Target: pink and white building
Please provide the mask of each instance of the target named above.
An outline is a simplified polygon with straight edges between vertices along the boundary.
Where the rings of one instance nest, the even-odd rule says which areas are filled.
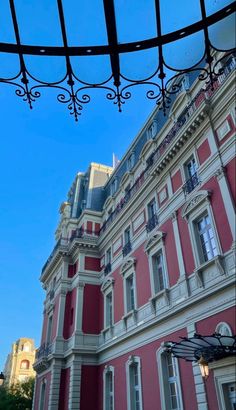
[[[37,376],[33,410],[162,410],[229,410],[236,409],[234,360],[229,358],[213,362],[208,382],[203,382],[198,365],[175,359],[164,351],[164,341],[178,341],[180,336],[192,336],[196,332],[203,335],[217,333],[234,335],[235,271],[235,151],[234,78],[235,59],[231,55],[224,63],[224,71],[214,84],[214,91],[207,87],[192,74],[183,76],[180,92],[174,97],[167,118],[157,107],[153,112],[115,169],[92,163],[86,173],[78,173],[69,192],[67,201],[60,208],[61,219],[56,232],[56,245],[42,270],[41,281],[46,292],[41,346],[38,351],[34,367]]]

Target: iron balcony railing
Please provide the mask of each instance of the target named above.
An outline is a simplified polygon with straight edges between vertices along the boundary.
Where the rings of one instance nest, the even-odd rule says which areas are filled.
[[[160,158],[168,148],[171,142],[176,138],[180,131],[183,127],[191,118],[194,113],[198,108],[204,101],[208,101],[220,86],[224,83],[226,79],[231,73],[235,68],[235,60],[231,64],[226,66],[222,69],[222,73],[215,80],[213,87],[209,83],[205,88],[201,88],[195,96],[190,103],[182,112],[175,123],[166,136],[153,153],[147,158],[146,163],[146,168],[135,182],[133,186],[129,190],[117,205],[113,212],[109,215],[108,219],[104,222],[100,230],[99,234],[103,234],[106,230],[116,218],[116,217],[131,199],[144,183],[149,176],[149,170]]]
[[[199,178],[197,172],[191,176],[186,182],[183,187],[185,194],[188,194],[194,190],[197,185],[199,185]]]
[[[109,263],[111,262],[107,263],[104,269],[104,274],[105,276],[111,272],[111,263]]]
[[[52,349],[52,343],[44,343],[37,349],[36,354],[36,360],[42,359],[43,358],[47,358],[50,353],[51,355]]]
[[[128,241],[124,246],[122,251],[123,255],[124,258],[132,249],[132,245],[130,241]]]
[[[153,230],[158,223],[158,218],[157,214],[155,214],[150,218],[149,219],[146,225],[146,230],[148,233]]]
[[[96,232],[91,230],[87,230],[81,227],[72,232],[70,239],[70,241],[73,241],[73,239],[78,238],[82,238],[86,236],[93,236],[97,237],[99,234],[99,232]]]

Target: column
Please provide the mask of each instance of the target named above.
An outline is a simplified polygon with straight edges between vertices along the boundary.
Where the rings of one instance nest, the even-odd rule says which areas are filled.
[[[193,373],[195,386],[197,403],[198,407],[198,410],[208,410],[207,398],[206,393],[204,381],[201,375],[200,368],[198,364],[198,363],[193,362],[192,365],[193,369]],[[193,337],[196,330],[195,328],[195,324],[194,323],[187,326],[188,337]]]
[[[49,403],[48,410],[58,410],[59,404],[60,381],[61,373],[61,363],[54,363],[52,366],[51,374],[51,378],[49,396]]]
[[[217,178],[222,196],[226,212],[230,227],[233,239],[234,243],[236,238],[235,229],[235,211],[234,206],[229,189],[228,184],[225,173],[225,169],[222,165],[217,171],[215,175]]]
[[[81,362],[75,359],[74,359],[71,365],[70,372],[70,376],[69,397],[69,404],[68,409],[71,410],[79,410],[80,408],[80,400],[81,380]]]

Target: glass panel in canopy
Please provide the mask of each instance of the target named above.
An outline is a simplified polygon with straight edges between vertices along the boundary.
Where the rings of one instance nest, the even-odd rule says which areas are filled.
[[[15,38],[10,9],[9,2],[7,1],[3,1],[1,2],[0,13],[0,42],[10,42],[15,43]]]
[[[97,84],[106,81],[111,75],[111,69],[110,60],[109,56],[103,55],[105,56],[93,56],[75,57],[71,57],[71,61],[74,73],[80,80],[85,82]]]
[[[32,0],[28,1],[22,0],[15,0],[14,2],[20,35],[22,44],[53,46],[58,46],[62,45],[62,38],[61,34],[57,4],[57,0]]]
[[[19,59],[18,55],[11,54],[5,53],[0,53],[0,78],[11,78],[16,76],[19,72],[20,68]]]
[[[156,27],[155,8],[155,4],[154,0],[114,0],[116,20],[118,37],[118,42],[123,43],[134,42],[151,38],[156,37]]]
[[[152,76],[155,72],[158,66],[158,52],[157,48],[153,48],[148,50],[143,50],[135,52],[127,53],[120,54],[120,61],[121,73],[127,78],[134,80],[138,80],[146,78]]]
[[[231,15],[213,25],[209,27],[208,32],[209,30],[209,38],[212,45],[216,48],[220,50],[228,50],[232,49],[236,47],[236,42],[235,38],[236,26],[235,15],[231,14]]]
[[[40,56],[25,56],[25,62],[28,70],[32,76],[41,81],[46,82],[56,82],[62,80],[66,73],[66,62],[65,57]]]
[[[214,13],[215,13],[221,9],[232,3],[232,0],[205,0],[206,15],[208,16]]]
[[[199,0],[191,0],[191,4],[188,0],[176,1],[172,1],[160,0],[161,22],[162,34],[166,34],[180,29],[187,26],[197,22],[197,21],[201,20],[201,15],[200,4]]]
[[[93,0],[92,2],[87,0],[71,0],[69,1],[63,0],[63,6],[65,18],[68,42],[68,46],[86,46],[107,45],[107,34],[105,20],[104,9],[102,0]]]
[[[179,70],[188,68],[192,66],[197,64],[203,57],[205,52],[204,39],[204,35],[202,31],[198,32],[200,33],[196,33],[179,40],[172,43],[167,44],[163,46],[163,54],[165,63],[169,66]]]

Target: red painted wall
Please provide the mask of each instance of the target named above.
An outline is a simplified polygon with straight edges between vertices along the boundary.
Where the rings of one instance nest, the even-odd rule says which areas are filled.
[[[182,218],[181,214],[182,208],[178,210],[178,214],[177,216],[179,232],[182,251],[184,262],[186,273],[186,274],[190,274],[193,273],[195,266],[192,248],[187,222]]]
[[[178,281],[179,277],[179,268],[177,254],[174,236],[172,221],[169,219],[162,225],[161,225],[159,230],[166,234],[165,239],[165,250],[167,262],[167,265],[169,281],[170,286],[173,286]]]
[[[39,410],[40,400],[40,398],[41,384],[44,379],[46,379],[46,383],[45,400],[45,407],[44,405],[45,410],[49,408],[49,395],[51,379],[51,372],[49,372],[40,377],[38,376],[37,376],[35,389],[36,389],[35,393],[34,406],[34,410]]]
[[[161,409],[159,381],[156,351],[160,348],[162,341],[175,340],[179,340],[179,336],[186,336],[186,330],[184,329],[171,334],[164,338],[155,341],[137,349],[133,350],[128,353],[106,363],[106,365],[114,366],[115,377],[114,378],[115,406],[118,410],[127,408],[126,381],[126,370],[125,366],[130,355],[134,355],[140,357],[141,361],[141,373],[143,402],[143,409],[148,410]],[[189,409],[189,403],[191,403],[191,410],[197,410],[197,407],[192,367],[191,363],[187,363],[183,360],[179,360],[179,369],[182,382],[182,394],[185,410]],[[103,389],[99,387],[98,410],[102,410],[102,404],[103,400],[102,393]],[[100,379],[99,386],[102,386],[103,371],[105,366],[104,364],[98,374]]]
[[[63,336],[66,339],[70,338],[72,335],[74,331],[75,323],[76,301],[76,288],[75,288],[71,291],[67,292],[66,296],[65,311],[64,321]],[[73,308],[73,321],[71,321],[71,314]]]
[[[52,342],[55,339],[57,330],[58,316],[59,311],[60,295],[57,295],[55,298],[55,302],[53,315],[52,332]]]
[[[85,270],[87,270],[99,272],[101,270],[100,265],[100,259],[98,258],[91,257],[85,256]]]
[[[226,173],[229,186],[232,197],[235,203],[236,201],[236,158],[234,158],[227,164],[226,169]]]
[[[95,223],[95,233],[99,233],[100,229],[100,223]]]
[[[99,334],[103,327],[103,296],[101,291],[100,286],[96,285],[85,284],[84,290],[83,307],[82,330],[84,333],[91,334]]]
[[[196,332],[202,335],[212,335],[215,331],[217,325],[221,322],[226,322],[231,328],[233,334],[236,334],[236,329],[235,322],[236,324],[235,310],[233,306],[232,308],[226,309],[219,313],[213,316],[207,318],[201,321],[196,324]],[[218,409],[218,405],[216,393],[215,389],[214,376],[213,372],[211,371],[207,380],[205,384],[207,397],[208,400],[209,410],[213,410]]]
[[[97,410],[98,396],[98,366],[90,366],[82,365],[81,382],[81,393],[80,406],[80,410]]]
[[[123,285],[123,277],[120,273],[120,268],[113,272],[114,284],[114,321],[115,323],[119,321],[122,317],[124,314],[124,304]]]
[[[69,264],[68,267],[68,277],[71,278],[75,275],[77,271],[78,262],[77,260],[75,264]]]
[[[61,370],[60,385],[59,404],[59,410],[68,410],[69,398],[69,394],[70,374],[70,368],[66,368]]]
[[[171,178],[171,180],[173,192],[174,193],[181,187],[183,182],[182,181],[181,173],[179,169]]]
[[[209,143],[207,138],[206,140],[204,140],[202,144],[197,148],[197,152],[200,165],[203,163],[210,157],[211,153],[211,152],[210,148]]]
[[[87,221],[87,228],[86,228],[88,233],[92,233],[93,229],[93,223],[91,221]]]
[[[137,301],[138,307],[142,306],[142,305],[146,304],[151,296],[151,290],[150,277],[148,259],[146,254],[144,250],[144,246],[142,244],[132,255],[135,259],[136,257],[136,264],[135,268],[136,274],[136,281]]]
[[[211,190],[212,192],[211,199],[211,203],[218,234],[223,252],[225,252],[229,250],[232,244],[232,236],[224,205],[223,201],[218,182],[216,177],[212,177],[205,185],[203,185],[202,189]]]

